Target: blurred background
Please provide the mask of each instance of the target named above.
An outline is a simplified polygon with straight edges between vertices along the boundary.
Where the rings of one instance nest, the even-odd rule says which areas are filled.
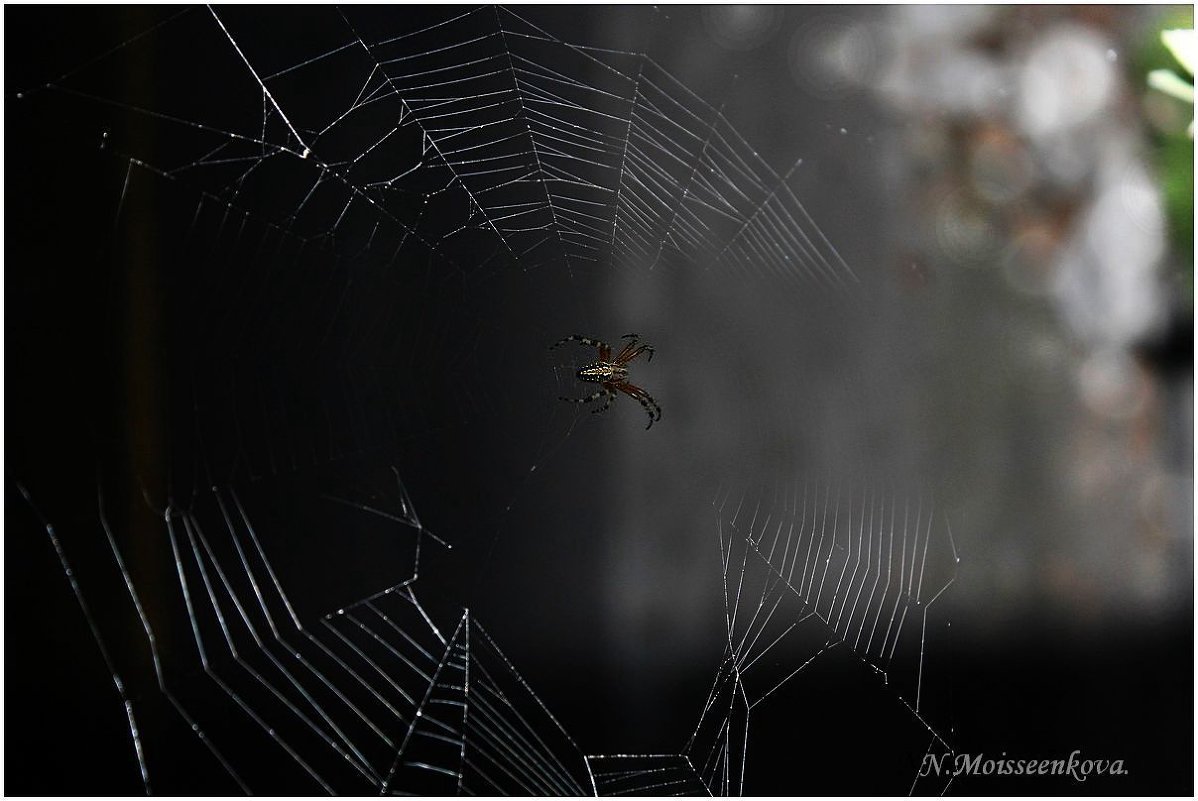
[[[784,155],[811,155],[795,173],[803,198],[850,264],[868,269],[876,303],[844,330],[805,319],[786,298],[738,297],[722,285],[709,289],[705,309],[736,304],[739,320],[768,318],[761,328],[796,343],[820,336],[840,369],[861,369],[864,386],[885,391],[826,408],[816,424],[794,402],[796,393],[810,398],[822,375],[775,379],[773,391],[737,399],[773,427],[769,442],[803,441],[798,429],[833,431],[834,450],[863,430],[870,459],[894,460],[941,489],[963,559],[949,598],[952,614],[953,706],[963,750],[1026,754],[1079,748],[1132,753],[1164,785],[1191,792],[1193,540],[1193,164],[1192,105],[1149,86],[1153,69],[1193,78],[1160,40],[1162,29],[1192,29],[1192,9],[1164,7],[921,7],[850,9],[709,7],[691,16],[676,8],[651,48],[712,103],[722,90],[749,139]],[[620,622],[643,635],[627,658],[659,658],[647,645],[694,620],[662,599],[701,593],[698,572],[680,570],[678,554],[648,532],[702,527],[661,498],[661,483],[678,442],[652,460],[638,454],[623,467],[635,476],[615,569],[630,585],[662,588],[619,596]],[[663,287],[653,296],[631,283],[622,303],[668,315],[671,336],[709,337],[711,316],[694,316],[693,284]],[[702,429],[734,426],[697,376],[686,392]],[[979,779],[953,788],[963,792],[1070,792],[1063,784]],[[776,370],[776,352],[749,341],[736,358],[748,376]],[[708,442],[714,462],[729,442]]]
[[[674,753],[694,727],[723,646],[721,568],[712,501],[729,480],[775,485],[861,470],[932,494],[962,558],[927,645],[939,729],[959,752],[1041,759],[1069,755],[1124,760],[1130,774],[1077,784],[1061,777],[960,779],[951,793],[1193,793],[1193,105],[1161,69],[1192,85],[1192,75],[1160,34],[1193,28],[1191,7],[675,7],[518,9],[556,38],[650,56],[732,124],[788,184],[860,281],[844,293],[791,288],[716,269],[653,269],[634,263],[578,275],[532,271],[495,283],[397,283],[383,299],[345,292],[351,316],[373,320],[377,304],[392,304],[422,345],[402,394],[422,411],[381,435],[367,424],[369,399],[325,406],[329,462],[378,459],[368,448],[336,450],[342,424],[384,442],[424,523],[456,548],[423,550],[419,586],[447,619],[467,603],[586,753]],[[208,366],[175,358],[175,348],[254,352],[256,271],[301,263],[313,283],[288,291],[302,301],[327,298],[319,254],[285,259],[265,233],[241,250],[198,255],[205,230],[195,199],[209,189],[171,162],[203,134],[139,112],[145,107],[198,117],[221,131],[267,129],[260,93],[236,83],[243,66],[208,17],[152,9],[61,12],[6,8],[6,404],[6,792],[140,793],[119,703],[42,524],[58,525],[82,581],[96,560],[96,488],[149,562],[170,554],[144,521],[189,483],[191,415],[201,404],[183,388]],[[925,746],[849,666],[803,679],[801,695],[751,729],[747,793],[904,793]],[[663,406],[663,420],[646,433],[635,403],[593,417],[556,401],[574,394],[572,354],[546,357],[544,345],[572,333],[613,338],[638,330],[659,352],[634,374]],[[302,544],[329,535],[295,515],[290,591],[317,612],[376,589],[392,552],[341,527],[326,548]],[[314,496],[342,478],[251,467],[249,419],[236,402],[206,433],[207,450],[231,449],[231,482]],[[229,26],[261,64],[282,48],[280,31],[302,40],[312,22],[295,12],[229,14]],[[219,335],[175,320],[193,273]],[[902,758],[865,778],[853,738],[894,747]],[[212,198],[266,212],[282,181]],[[410,19],[379,11],[377,38],[441,18],[422,8]],[[272,380],[281,385],[339,386],[314,363]],[[183,179],[156,190],[128,156]],[[299,316],[279,322],[281,352],[306,335]],[[72,776],[56,769],[66,754],[88,767]],[[194,788],[181,761],[168,788]],[[309,92],[342,83],[330,68]],[[494,346],[501,381],[483,356]]]

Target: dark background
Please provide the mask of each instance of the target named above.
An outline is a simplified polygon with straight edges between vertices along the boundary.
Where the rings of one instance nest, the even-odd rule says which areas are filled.
[[[802,154],[796,188],[831,241],[863,275],[864,299],[850,304],[751,284],[726,275],[625,271],[506,273],[485,264],[482,233],[451,255],[480,269],[459,279],[435,264],[399,279],[331,246],[288,253],[247,222],[236,238],[204,209],[188,176],[159,182],[126,160],[172,165],[192,149],[188,130],[86,96],[146,98],[168,109],[180,98],[222,130],[254,129],[262,120],[228,40],[172,35],[174,21],[108,58],[88,62],[179,11],[6,8],[6,754],[7,794],[131,794],[143,791],[119,699],[44,526],[53,524],[89,603],[106,611],[97,499],[150,563],[163,556],[151,509],[182,503],[210,482],[238,485],[254,501],[293,510],[289,539],[269,544],[301,609],[322,613],[375,589],[410,558],[407,544],[310,517],[305,502],[351,473],[397,466],[424,524],[456,545],[451,554],[425,543],[418,589],[447,621],[467,604],[587,754],[672,752],[686,741],[720,656],[719,561],[708,505],[721,476],[735,463],[785,479],[825,464],[824,440],[842,429],[864,438],[843,447],[895,472],[913,468],[941,491],[964,559],[948,608],[952,627],[928,638],[943,729],[960,752],[1030,758],[1122,758],[1130,774],[1076,784],[1064,778],[969,778],[951,786],[955,793],[1193,793],[1192,529],[1188,515],[1165,514],[1167,574],[1147,574],[1165,589],[1146,604],[1118,579],[1137,569],[1109,540],[1136,542],[1133,525],[1091,503],[1078,515],[1054,477],[1073,461],[1114,461],[1133,475],[1150,469],[1122,452],[1076,449],[1067,423],[1081,414],[1070,389],[1000,346],[1033,326],[1071,342],[1045,297],[994,302],[984,273],[956,273],[932,254],[910,260],[931,279],[910,281],[899,243],[914,239],[893,168],[912,124],[863,89],[805,83],[794,76],[791,32],[851,25],[857,16],[785,8],[752,48],[735,21],[685,6],[660,14],[630,9],[527,12],[563,39],[648,52],[736,125],[780,171]],[[904,793],[926,744],[888,696],[850,664],[832,660],[776,701],[751,727],[747,793]],[[566,363],[545,357],[544,346],[563,335],[640,330],[660,347],[644,381],[665,408],[663,422],[647,433],[630,402],[597,419],[556,402],[574,390]],[[1142,435],[1188,496],[1192,491],[1192,356],[1181,343],[1156,339],[1145,367],[1163,398]],[[233,374],[274,387],[311,416],[283,431],[254,430]],[[353,315],[419,347],[386,351],[362,328],[338,326],[320,278],[356,271],[343,297]],[[229,13],[231,25],[266,55],[273,37],[287,38],[293,11]],[[853,404],[827,405],[810,399],[843,371],[867,377]],[[342,363],[365,369],[374,361],[403,371],[336,397]],[[179,757],[153,777],[165,793],[208,788]],[[306,277],[280,297],[256,279],[284,267]],[[438,13],[416,8],[373,12],[410,15],[391,26],[415,28]],[[200,403],[210,422],[197,449],[189,412]],[[911,413],[916,422],[882,446],[862,432],[900,428]],[[1002,579],[1011,560],[1031,567],[1022,583]],[[248,196],[242,206],[269,210],[271,197]],[[152,713],[143,741],[155,747]]]

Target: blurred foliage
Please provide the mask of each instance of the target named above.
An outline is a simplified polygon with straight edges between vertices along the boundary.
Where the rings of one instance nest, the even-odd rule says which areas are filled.
[[[1193,223],[1194,171],[1194,141],[1184,126],[1167,126],[1152,124],[1154,157],[1168,221],[1172,249],[1177,258],[1177,288],[1181,295],[1181,305],[1192,317],[1194,293],[1194,230]],[[1163,95],[1149,88],[1148,75],[1155,70],[1180,71],[1179,62],[1162,39],[1161,32],[1171,29],[1190,29],[1194,27],[1192,6],[1164,8],[1155,25],[1146,35],[1134,57],[1133,68],[1144,88],[1146,105],[1154,101],[1149,97],[1165,98],[1165,102],[1184,108],[1184,101]],[[1192,120],[1192,105],[1185,114]],[[1150,122],[1154,115],[1148,114]]]
[[[1189,80],[1177,72],[1167,69],[1154,69],[1148,75],[1148,82],[1151,87],[1167,94],[1191,106],[1191,113],[1194,102],[1194,88],[1193,84],[1194,64],[1198,57],[1198,44],[1193,27],[1184,29],[1168,29],[1161,32],[1162,41],[1188,76]],[[1194,136],[1194,124],[1192,116],[1188,130],[1191,140]]]

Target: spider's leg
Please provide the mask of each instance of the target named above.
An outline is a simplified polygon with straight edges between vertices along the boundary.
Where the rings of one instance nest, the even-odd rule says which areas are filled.
[[[605,351],[610,353],[611,346],[602,341],[576,334],[568,336],[551,345],[549,349],[551,350],[572,341],[576,341],[584,345],[598,348],[601,354]]]
[[[617,390],[621,391],[637,400],[647,412],[650,418],[649,423],[645,428],[650,428],[655,421],[661,419],[661,408],[647,391],[641,388],[626,382],[621,382],[613,385]]]
[[[598,350],[598,360],[604,362],[610,362],[611,358],[611,346],[600,342]]]
[[[655,351],[654,347],[646,343],[637,344],[633,343],[626,347],[617,359],[615,364],[624,365],[632,361],[642,353],[648,352],[647,361],[651,361]]]
[[[602,390],[606,395],[606,397],[602,405],[592,410],[592,413],[598,413],[605,412],[610,406],[616,397],[616,393],[609,384],[605,383]]]
[[[638,387],[633,387],[635,394],[630,395],[637,399],[651,416],[658,420],[661,420],[661,408],[647,391]]]
[[[573,403],[589,403],[599,399],[599,398],[608,393],[608,389],[604,388],[584,398],[569,398],[564,396],[560,396],[560,400],[561,400]]]
[[[634,396],[643,404],[641,405],[654,415],[656,420],[660,420],[662,415],[661,407],[649,393],[645,390],[640,388],[636,388],[638,393]]]
[[[624,364],[629,360],[630,356],[636,349],[639,341],[639,335],[635,334],[626,334],[621,338],[630,340],[617,355],[615,359],[615,364]]]

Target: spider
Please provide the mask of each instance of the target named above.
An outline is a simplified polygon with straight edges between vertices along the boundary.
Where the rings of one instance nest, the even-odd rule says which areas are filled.
[[[647,343],[641,343],[638,334],[627,334],[621,338],[629,341],[616,356],[612,359],[612,346],[604,342],[579,335],[571,335],[550,346],[551,350],[571,341],[598,348],[598,360],[583,366],[576,374],[580,381],[595,383],[600,383],[602,389],[584,398],[560,398],[571,403],[589,403],[604,397],[603,405],[591,411],[595,413],[606,411],[614,400],[618,390],[637,400],[650,416],[646,430],[656,421],[661,419],[661,409],[647,391],[628,382],[628,364],[642,353],[648,352],[647,360],[651,360],[655,349]]]

